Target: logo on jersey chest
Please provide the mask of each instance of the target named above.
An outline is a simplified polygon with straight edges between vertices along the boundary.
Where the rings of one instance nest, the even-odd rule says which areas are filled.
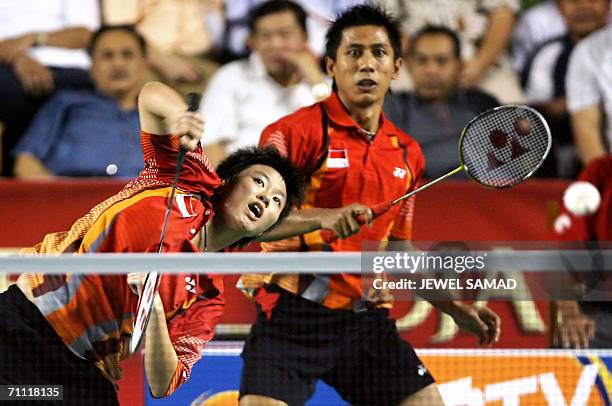
[[[400,179],[404,179],[407,173],[408,172],[404,169],[399,167],[395,167],[393,171],[394,178],[395,177]]]
[[[327,168],[349,168],[349,162],[348,153],[347,149],[329,149],[328,152],[327,160],[326,164]]]

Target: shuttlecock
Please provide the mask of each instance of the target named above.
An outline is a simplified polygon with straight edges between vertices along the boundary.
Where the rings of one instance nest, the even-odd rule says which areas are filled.
[[[576,216],[584,216],[594,214],[598,209],[601,202],[601,197],[597,188],[591,183],[584,181],[578,181],[571,184],[566,190],[563,197],[563,202],[568,211],[569,211]]]

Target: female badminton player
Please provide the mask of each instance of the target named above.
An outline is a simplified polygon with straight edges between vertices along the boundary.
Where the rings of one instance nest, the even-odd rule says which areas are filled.
[[[175,199],[162,248],[163,252],[214,252],[231,245],[244,243],[274,226],[302,199],[301,180],[293,166],[273,150],[249,149],[239,151],[229,157],[214,171],[203,152],[200,143],[203,130],[203,119],[199,114],[186,111],[186,104],[175,91],[159,83],[148,83],[139,96],[141,139],[145,160],[143,172],[119,193],[94,207],[89,213],[75,222],[69,231],[47,234],[41,243],[25,251],[33,254],[157,252],[163,223],[174,179],[179,148],[188,150],[177,184]],[[63,385],[63,400],[71,404],[117,404],[116,383],[123,375],[119,362],[128,355],[127,346],[132,330],[133,315],[138,298],[128,283],[141,284],[139,277],[104,274],[49,274],[21,274],[16,285],[0,296],[0,384]],[[201,274],[171,274],[162,278],[146,332],[145,369],[152,396],[167,397],[186,381],[205,344],[210,340],[224,307],[223,285],[220,277]]]

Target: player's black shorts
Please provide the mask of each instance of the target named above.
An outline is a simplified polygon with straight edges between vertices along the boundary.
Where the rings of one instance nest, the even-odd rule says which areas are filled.
[[[354,405],[397,405],[404,399],[435,381],[425,368],[410,345],[400,338],[393,320],[389,318],[387,309],[372,309],[359,313],[343,310],[332,310],[294,295],[283,292],[269,319],[260,311],[245,345],[242,355],[244,362],[239,396],[252,395],[261,395],[284,401],[291,406],[304,404],[313,394],[316,380],[320,379],[336,389],[345,400]]]
[[[0,384],[5,385],[15,384],[28,385],[63,385],[63,401],[48,402],[49,404],[68,405],[119,405],[116,391],[113,384],[101,374],[99,370],[92,362],[79,358],[68,349],[40,312],[14,284],[5,292],[0,295]],[[31,404],[36,402],[25,402],[21,401],[14,404]]]

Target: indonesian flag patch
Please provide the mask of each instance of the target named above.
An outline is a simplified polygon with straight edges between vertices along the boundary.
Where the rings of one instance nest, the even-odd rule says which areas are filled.
[[[328,149],[327,166],[329,168],[348,168],[349,166],[348,151],[345,149]]]

